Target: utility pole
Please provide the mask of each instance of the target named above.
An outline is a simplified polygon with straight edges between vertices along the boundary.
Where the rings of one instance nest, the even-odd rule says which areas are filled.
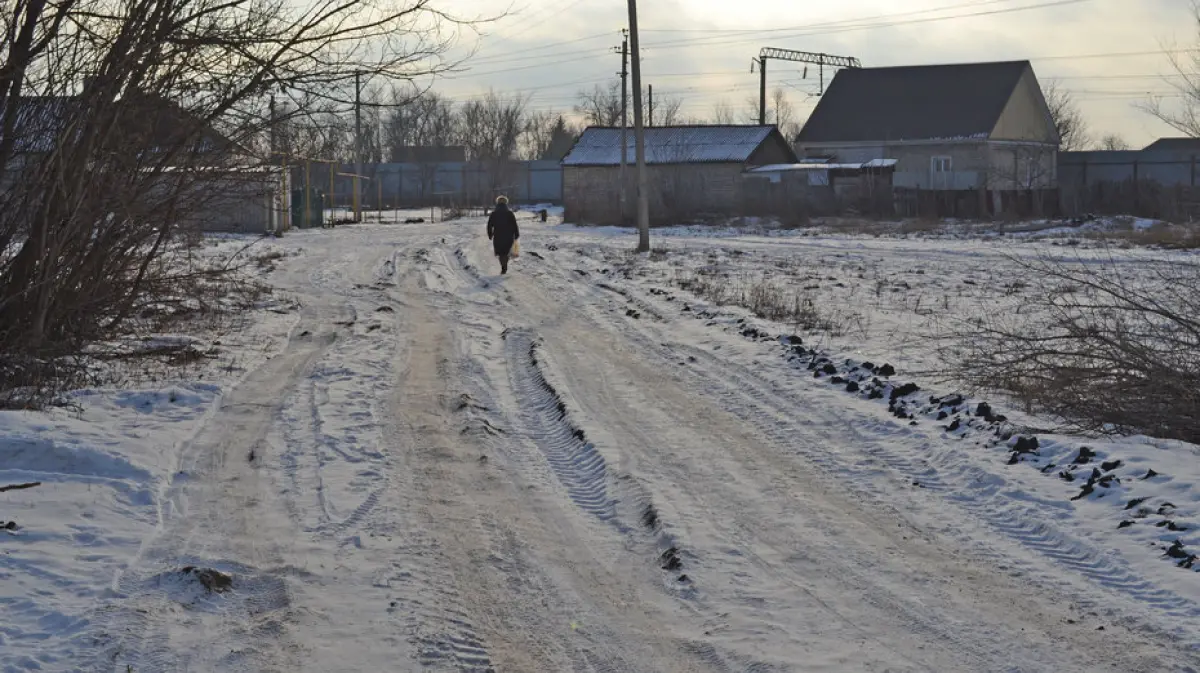
[[[765,125],[766,121],[766,67],[767,59],[764,55],[752,61],[758,65],[760,74],[760,87],[759,95],[760,101],[758,122],[760,126]]]
[[[626,36],[621,45],[622,65],[620,74],[621,78],[621,146],[619,178],[620,182],[620,192],[619,205],[622,224],[625,220],[628,212],[627,203],[627,181],[626,177],[627,153],[627,130],[628,126],[627,115],[628,107],[627,100],[628,58],[629,52],[628,31],[623,28],[622,33]]]
[[[648,100],[647,104],[648,112],[648,121],[647,125],[650,127],[654,127],[654,114],[653,93],[653,89],[652,85],[648,85]]]
[[[636,0],[628,0],[630,44],[633,53],[632,76],[636,155],[638,187],[637,194],[637,219],[639,235],[637,252],[648,252],[650,248],[649,233],[648,190],[646,171],[643,118],[641,102],[641,84],[640,53],[638,35]]]
[[[355,72],[355,174],[353,178],[353,195],[354,217],[355,222],[362,222],[361,201],[361,190],[360,177],[362,173],[362,141],[361,118],[361,73]]]

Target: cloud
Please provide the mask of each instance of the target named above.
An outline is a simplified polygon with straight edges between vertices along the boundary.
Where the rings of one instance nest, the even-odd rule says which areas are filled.
[[[741,108],[746,98],[757,95],[757,74],[750,74],[750,62],[761,47],[770,46],[858,57],[867,66],[1019,59],[1032,59],[1040,80],[1054,79],[1073,92],[1097,134],[1118,133],[1136,146],[1170,131],[1132,104],[1170,89],[1163,77],[1170,70],[1160,45],[1171,40],[1188,46],[1196,41],[1195,21],[1188,0],[1087,0],[1026,11],[972,16],[968,14],[1045,4],[1054,0],[925,0],[901,3],[879,0],[846,0],[816,8],[789,0],[671,0],[640,3],[644,79],[660,94],[682,97],[687,114],[705,114],[722,98]],[[528,96],[531,107],[569,112],[578,92],[616,79],[621,59],[616,52],[627,17],[624,3],[593,0],[518,0],[506,17],[484,27],[468,72],[435,82],[434,87],[454,98],[467,98],[490,89]],[[770,61],[768,75],[770,88],[783,87],[803,115],[813,106],[818,86],[816,68],[791,63]],[[458,0],[457,13],[482,15],[497,12],[494,1]],[[1129,52],[1153,52],[1134,56],[1118,55]]]

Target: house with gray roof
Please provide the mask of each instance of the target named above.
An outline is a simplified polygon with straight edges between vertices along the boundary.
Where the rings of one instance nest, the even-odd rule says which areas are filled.
[[[805,157],[821,156],[845,164],[881,159],[896,159],[893,183],[897,189],[990,192],[998,206],[1002,193],[1054,190],[1059,139],[1047,102],[1029,61],[999,62],[849,69],[839,70],[796,139],[797,152]]]
[[[669,223],[698,214],[736,214],[743,210],[743,175],[749,168],[775,164],[791,164],[797,161],[794,150],[774,125],[690,125],[645,128],[645,146],[651,218],[654,223]],[[567,221],[592,224],[631,223],[636,204],[636,176],[634,134],[631,128],[626,134],[626,162],[625,178],[627,201],[624,216],[621,210],[621,128],[588,127],[562,160],[564,215]]]

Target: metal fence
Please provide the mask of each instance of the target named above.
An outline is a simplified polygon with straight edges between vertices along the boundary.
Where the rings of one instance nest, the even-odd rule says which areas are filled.
[[[1077,215],[1086,213],[1105,214],[1124,214],[1178,221],[1195,219],[1200,213],[1200,192],[1197,188],[1198,170],[1198,155],[1169,151],[1096,151],[1092,152],[1066,152],[1060,154],[1058,172],[1061,207],[1065,215]]]
[[[504,194],[514,203],[562,203],[562,169],[557,161],[498,162],[369,163],[363,165],[360,173],[362,206],[369,210],[439,206],[471,207],[489,204],[498,194]],[[305,185],[328,196],[325,201],[336,207],[351,207],[353,203],[355,164],[315,162],[297,162],[293,167],[293,179],[297,189]]]

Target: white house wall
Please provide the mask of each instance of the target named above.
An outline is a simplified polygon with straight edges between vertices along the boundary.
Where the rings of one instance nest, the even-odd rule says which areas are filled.
[[[990,136],[990,140],[1007,140],[1028,141],[1057,144],[1058,137],[1042,91],[1032,69],[1028,69],[1019,81],[1013,93],[1000,116]]]

